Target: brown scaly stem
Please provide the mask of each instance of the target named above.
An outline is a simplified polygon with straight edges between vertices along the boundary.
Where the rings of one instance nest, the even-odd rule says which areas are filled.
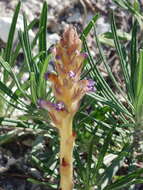
[[[63,190],[72,190],[73,188],[73,156],[73,152],[75,137],[72,131],[72,120],[70,123],[64,122],[66,123],[62,125],[60,129],[60,188]],[[67,125],[68,123],[68,127]]]
[[[73,190],[73,151],[75,139],[75,135],[72,130],[72,123],[74,116],[78,110],[80,101],[85,94],[94,90],[94,86],[95,82],[91,80],[80,80],[80,77],[83,65],[83,62],[86,57],[86,53],[81,53],[82,43],[74,27],[70,27],[64,31],[63,37],[57,45],[53,52],[55,59],[55,65],[56,73],[48,73],[44,76],[52,83],[52,89],[55,97],[58,103],[54,103],[43,100],[38,101],[39,106],[47,110],[55,127],[58,128],[60,136],[60,190]]]

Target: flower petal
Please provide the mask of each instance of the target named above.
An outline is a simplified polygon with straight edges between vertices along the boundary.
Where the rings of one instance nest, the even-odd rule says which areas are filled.
[[[54,104],[45,100],[41,99],[39,99],[37,103],[38,103],[39,107],[44,109],[49,110],[49,107],[53,107],[54,105]]]
[[[68,76],[71,78],[74,78],[76,76],[75,72],[73,72],[72,70],[68,72]]]
[[[55,107],[57,111],[61,111],[65,110],[65,106],[63,102],[59,102],[55,104]]]

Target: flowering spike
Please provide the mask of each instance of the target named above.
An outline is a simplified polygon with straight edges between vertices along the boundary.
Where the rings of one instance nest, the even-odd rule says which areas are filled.
[[[60,41],[53,50],[53,53],[55,58],[54,62],[55,66],[56,74],[50,73],[45,73],[45,78],[49,80],[52,84],[52,89],[57,102],[58,103],[52,103],[42,100],[38,101],[39,106],[43,108],[48,110],[52,121],[59,130],[60,138],[60,158],[61,162],[60,169],[60,190],[73,190],[73,169],[72,160],[73,162],[72,156],[76,134],[72,129],[72,124],[74,116],[78,110],[80,101],[85,94],[94,90],[95,81],[89,80],[80,80],[80,77],[83,66],[83,62],[87,57],[87,53],[81,53],[82,47],[82,42],[79,37],[77,33],[75,28],[70,26],[70,27],[66,29]]]

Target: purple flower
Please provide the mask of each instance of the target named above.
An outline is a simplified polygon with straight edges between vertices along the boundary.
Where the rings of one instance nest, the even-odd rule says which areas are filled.
[[[68,74],[70,78],[74,78],[76,76],[75,72],[73,72],[72,70],[68,72]]]
[[[49,103],[46,101],[42,99],[39,99],[37,102],[38,106],[41,108],[47,109],[47,107]]]
[[[82,56],[86,59],[88,56],[89,55],[85,52],[81,53],[81,55]]]
[[[50,62],[49,60],[49,64],[53,66],[55,65],[55,63],[52,59]]]
[[[65,109],[65,106],[63,102],[59,102],[55,104],[55,107],[57,111],[60,111]]]
[[[95,85],[95,81],[94,81],[90,79],[89,81],[88,79],[87,90],[88,91],[94,92],[96,89],[94,86]]]
[[[54,103],[41,99],[40,98],[37,102],[37,104],[38,104],[40,108],[47,109],[48,111],[48,107],[49,108],[52,107],[50,108],[55,108],[56,103],[55,105]]]
[[[58,60],[61,59],[61,56],[57,55],[56,56],[55,58]]]
[[[95,81],[94,81],[90,79],[89,81],[88,79],[88,85],[87,86],[89,87],[93,87],[95,85]]]
[[[41,108],[48,110],[51,108],[52,108],[58,111],[62,111],[65,110],[65,106],[63,102],[54,103],[46,101],[47,100],[39,99],[37,102],[38,106]]]
[[[47,72],[46,74],[45,72],[45,79],[48,80],[50,73],[51,72]]]

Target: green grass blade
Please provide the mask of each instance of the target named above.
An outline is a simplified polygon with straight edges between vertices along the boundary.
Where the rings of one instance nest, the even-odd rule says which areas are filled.
[[[12,78],[15,82],[18,88],[21,92],[23,95],[27,97],[28,96],[23,90],[21,87],[21,85],[18,80],[17,77],[8,63],[4,61],[2,57],[0,57],[0,64],[4,67],[5,71],[7,71]]]
[[[21,45],[21,46],[23,50],[25,61],[28,67],[28,71],[31,72],[31,69],[28,56],[26,47],[24,39],[23,33],[20,29],[19,34],[19,38]]]
[[[125,9],[127,9],[127,8],[123,0],[113,0],[116,4]]]
[[[117,88],[122,95],[123,97],[128,103],[133,110],[133,107],[131,103],[126,96],[125,92],[123,92],[123,91],[120,87],[114,76],[112,72],[105,56],[102,48],[100,43],[98,39],[98,36],[96,34],[96,30],[94,25],[94,30],[96,42],[97,46],[99,50],[100,56],[107,71],[109,76],[110,76],[111,79],[116,88]]]
[[[130,63],[131,71],[131,79],[132,87],[134,96],[135,98],[135,86],[136,88],[135,80],[136,82],[135,77],[135,72],[137,65],[137,58],[138,60],[137,53],[137,21],[135,21],[132,29],[132,33],[131,46],[131,56],[130,60],[131,64]]]
[[[24,27],[24,32],[20,31],[19,32],[19,38],[23,51],[25,59],[25,61],[28,67],[29,72],[34,72],[36,76],[37,74],[37,69],[35,64],[33,60],[32,51],[30,42],[28,33],[28,29],[27,20],[25,14],[23,15]]]
[[[25,51],[25,53],[27,58],[28,64],[30,68],[31,73],[32,72],[35,72],[36,70],[35,71],[35,66],[33,62],[32,55],[32,51],[30,42],[28,33],[28,29],[27,20],[25,14],[23,15],[24,23],[24,29],[23,38],[25,46],[26,53]]]
[[[87,36],[95,24],[99,17],[99,14],[96,14],[85,28],[82,33],[80,38],[82,39],[80,40],[84,40],[85,36],[86,38]]]
[[[11,89],[7,87],[4,83],[0,81],[0,90],[10,97],[14,100],[17,101],[18,97],[17,95],[13,93]]]
[[[51,189],[52,187],[52,190],[57,190],[57,185],[55,184],[52,185],[50,182],[45,182],[31,178],[28,178],[27,181],[37,185],[42,185],[50,188]]]
[[[97,66],[95,65],[99,65],[102,61],[100,57],[93,66],[92,68],[87,66],[87,64],[84,69],[85,70],[82,75],[81,78],[82,79],[84,79],[87,75],[88,77],[88,73],[89,75],[94,68],[95,67]]]
[[[89,148],[87,160],[86,175],[87,175],[86,180],[86,189],[89,189],[91,183],[92,175],[91,171],[92,169],[92,165],[93,159],[94,149],[95,141],[96,139],[94,135],[91,139],[90,143],[89,144]],[[94,133],[96,133],[95,130]],[[97,127],[96,130],[97,132]]]
[[[10,29],[8,37],[8,39],[5,51],[4,52],[4,57],[3,55],[4,60],[10,64],[11,64],[11,59],[13,44],[15,32],[17,21],[20,9],[21,4],[20,0],[16,7],[15,13],[14,13]],[[5,70],[4,72],[4,79],[3,77],[4,82],[6,81],[8,77],[8,74]]]
[[[4,58],[6,62],[10,62],[12,53],[12,49],[13,43],[15,32],[17,21],[20,9],[21,4],[20,0],[16,7],[15,12],[13,16],[12,22],[9,33],[8,38],[7,45],[5,51]]]
[[[50,54],[44,62],[43,67],[40,74],[38,87],[37,92],[38,90],[38,97],[41,98],[46,98],[46,86],[45,73],[47,72],[48,64],[51,58]]]
[[[14,66],[16,60],[19,54],[21,47],[21,45],[19,41],[14,51],[11,56],[11,66]],[[35,25],[37,22],[37,20],[35,19],[32,21],[31,22],[28,26],[28,31],[32,29]],[[31,43],[31,48],[33,48],[37,41],[37,37],[36,36],[33,40],[32,45]]]
[[[47,55],[46,50],[47,52],[47,42],[46,38],[47,32],[47,4],[48,3],[44,2],[42,10],[40,17],[39,27],[39,31],[41,31],[43,32],[40,32],[39,39],[39,52],[42,52],[40,51],[44,52],[44,54],[40,56],[40,59],[42,63],[45,59]]]
[[[126,157],[129,153],[130,149],[130,147],[127,143],[123,148],[122,151],[118,154],[117,158],[116,158],[113,160],[111,165],[106,169],[104,174],[102,174],[102,178],[101,176],[98,182],[97,180],[97,185],[99,186],[101,190],[105,189],[105,188],[107,185],[108,184],[111,182],[113,176],[115,176],[115,175],[118,170],[122,165]]]
[[[11,103],[13,102],[9,100],[4,96],[0,93],[0,98],[8,104],[13,107],[19,110],[21,110],[27,112],[27,110],[25,108],[21,107],[20,108],[17,104],[17,102]]]
[[[136,74],[134,80],[136,81],[135,84],[136,88],[135,93],[136,96],[138,96],[143,84],[143,50],[141,49],[139,53],[139,61],[136,67]]]
[[[77,148],[74,150],[74,158],[76,159],[77,167],[78,170],[76,171],[79,177],[80,178],[77,180],[81,181],[79,180],[84,181],[86,177],[85,171],[85,169],[84,165],[83,165],[78,151]]]
[[[31,72],[30,76],[30,80],[31,86],[30,84],[31,94],[31,98],[33,103],[36,104],[37,102],[37,96],[36,92],[37,86],[34,72]]]
[[[131,115],[128,111],[119,101],[115,95],[112,90],[107,83],[103,77],[100,73],[97,67],[94,67],[93,74],[94,72],[94,76],[92,77],[96,78],[96,81],[97,79],[101,87],[101,91],[102,90],[105,97],[109,100],[113,102],[113,106],[115,103],[116,107],[116,110],[122,110],[122,112],[128,114],[126,115]],[[86,40],[84,40],[84,45],[86,50],[87,50],[89,57],[89,62],[91,65],[92,68],[94,64],[94,61],[90,53],[89,49],[87,45]],[[120,111],[119,112],[120,114]]]
[[[142,86],[143,82],[143,51],[141,48],[139,55],[139,60],[137,65],[136,68],[134,79],[135,83],[134,81],[135,91],[135,113],[137,118],[139,122],[142,120],[142,116],[143,104],[143,84]]]
[[[133,96],[132,91],[133,93],[132,86],[130,80],[129,72],[126,61],[124,55],[124,53],[122,49],[121,45],[119,41],[119,39],[117,35],[117,31],[115,21],[113,13],[112,16],[111,29],[114,37],[114,41],[116,49],[120,59],[120,65],[123,72],[123,74],[126,86],[128,98],[131,100],[133,100]]]
[[[142,168],[137,170],[136,171],[129,174],[116,181],[116,182],[112,184],[107,186],[104,190],[112,190],[110,189],[114,190],[118,190],[123,188],[132,184],[134,184],[136,183],[135,180],[142,177],[140,176],[143,174],[143,170]],[[142,181],[143,183],[143,179],[141,179]]]
[[[107,152],[108,147],[112,139],[112,135],[114,131],[114,127],[113,129],[112,127],[108,134],[106,138],[104,139],[104,143],[101,149],[100,153],[98,157],[98,161],[94,171],[93,179],[94,177],[97,178],[99,170],[102,166],[103,164],[103,160],[105,156],[105,155]]]
[[[125,9],[129,11],[137,20],[140,25],[141,28],[143,28],[142,24],[143,20],[143,15],[140,13],[139,4],[138,2],[134,0],[134,1],[133,5],[129,0],[113,0],[116,4]]]

